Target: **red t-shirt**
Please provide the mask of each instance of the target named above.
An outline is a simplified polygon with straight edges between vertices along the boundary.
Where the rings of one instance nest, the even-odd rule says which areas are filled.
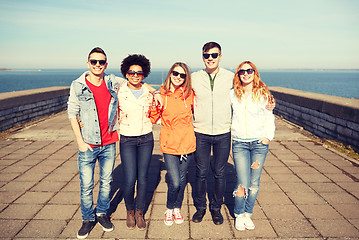
[[[90,89],[93,94],[97,110],[98,115],[101,134],[101,140],[102,144],[100,145],[94,145],[88,144],[92,147],[104,146],[110,144],[111,144],[119,140],[118,136],[117,131],[109,132],[109,125],[108,112],[111,99],[111,95],[108,90],[105,82],[104,80],[100,86],[96,86],[94,85],[86,79],[86,83],[87,85]]]

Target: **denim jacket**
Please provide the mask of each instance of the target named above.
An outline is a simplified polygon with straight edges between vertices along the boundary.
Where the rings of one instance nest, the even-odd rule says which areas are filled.
[[[81,133],[84,141],[87,143],[95,145],[101,145],[101,134],[97,110],[93,94],[90,89],[87,85],[85,80],[86,76],[90,74],[88,70],[87,72],[83,73],[80,77],[72,82],[70,89],[70,95],[68,101],[68,115],[69,119],[79,116],[80,120],[84,125],[81,129]],[[115,76],[116,75],[110,75],[104,74],[104,80],[109,91],[112,97],[110,102],[108,114],[109,124],[109,130],[110,132],[114,131],[118,129],[118,110],[117,112],[118,101],[117,92],[120,86],[127,82],[126,80]]]

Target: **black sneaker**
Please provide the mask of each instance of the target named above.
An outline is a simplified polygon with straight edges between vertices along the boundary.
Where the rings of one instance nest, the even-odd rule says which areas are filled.
[[[103,214],[105,213],[99,215],[98,214],[97,219],[99,223],[102,227],[104,231],[109,232],[114,230],[114,226],[109,219],[106,214]]]
[[[95,221],[85,220],[84,219],[82,226],[78,232],[77,234],[77,238],[80,239],[85,239],[96,224],[96,222]]]

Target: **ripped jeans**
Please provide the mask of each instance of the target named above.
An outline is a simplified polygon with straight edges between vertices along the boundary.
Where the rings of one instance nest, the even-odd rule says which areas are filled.
[[[252,214],[254,206],[258,193],[260,182],[260,178],[263,167],[268,151],[268,146],[262,143],[258,143],[258,140],[250,142],[244,142],[233,140],[232,145],[232,149],[237,181],[236,188],[234,189],[233,196],[235,197],[235,201],[234,214],[236,217],[245,213]],[[241,186],[244,190],[244,196],[237,196],[237,192]]]

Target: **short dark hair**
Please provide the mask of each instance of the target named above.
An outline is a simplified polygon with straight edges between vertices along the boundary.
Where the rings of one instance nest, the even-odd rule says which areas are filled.
[[[150,73],[150,62],[144,55],[136,54],[132,54],[134,55],[130,55],[123,59],[120,68],[122,74],[126,79],[126,76],[127,72],[132,65],[138,65],[142,67],[142,70],[144,74],[144,78],[146,78]]]
[[[218,48],[221,52],[221,47],[218,43],[214,42],[208,42],[205,44],[204,45],[202,49],[203,52],[206,52],[213,48]]]
[[[93,48],[90,52],[88,56],[88,61],[90,59],[90,55],[93,53],[99,53],[103,54],[106,58],[107,60],[107,57],[103,49],[99,47],[94,47],[96,48]]]

